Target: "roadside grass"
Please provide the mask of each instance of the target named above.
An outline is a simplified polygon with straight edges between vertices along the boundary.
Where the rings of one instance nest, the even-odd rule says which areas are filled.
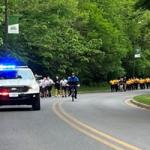
[[[145,104],[150,105],[150,94],[144,94],[146,95],[135,96],[134,99],[139,102]]]
[[[80,86],[78,90],[79,92],[77,93],[81,93],[79,94],[84,93],[94,93],[101,92],[105,92],[110,90],[109,84],[107,83],[100,83],[100,84],[88,86],[82,86],[81,84],[81,88]]]
[[[81,85],[78,89],[78,93],[82,94],[85,93],[94,93],[105,92],[110,91],[110,87],[108,83],[104,82],[105,83],[102,83],[94,85],[89,86]],[[54,96],[55,95],[55,91],[53,86],[52,91],[52,95]]]

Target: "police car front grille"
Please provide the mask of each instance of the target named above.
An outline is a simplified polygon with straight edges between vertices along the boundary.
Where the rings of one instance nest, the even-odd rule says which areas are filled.
[[[26,92],[30,89],[28,88],[30,87],[24,86],[20,87],[9,87],[9,92],[13,93],[16,92],[20,93],[21,92]]]

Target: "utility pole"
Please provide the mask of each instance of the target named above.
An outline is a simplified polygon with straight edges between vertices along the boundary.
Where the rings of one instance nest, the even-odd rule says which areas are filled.
[[[135,60],[136,62],[135,58],[135,54],[134,55],[134,56],[133,60],[134,58],[133,63],[133,72],[132,76],[134,79],[135,75]]]
[[[5,50],[8,50],[8,0],[4,0],[5,2],[5,10],[4,14],[5,12],[4,16],[5,14],[4,27],[4,46]]]
[[[137,59],[141,57],[141,49],[140,48],[136,48],[134,51],[134,55],[133,66],[133,79],[135,75],[135,71],[136,59]]]

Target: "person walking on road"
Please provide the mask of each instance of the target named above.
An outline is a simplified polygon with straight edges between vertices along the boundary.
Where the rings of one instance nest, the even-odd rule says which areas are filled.
[[[56,97],[60,95],[60,80],[58,76],[57,75],[54,81],[55,95]]]
[[[48,76],[46,80],[47,82],[46,81],[47,85],[47,93],[48,97],[51,97],[53,95],[51,93],[53,84],[54,84],[53,80]]]
[[[60,82],[61,88],[62,93],[61,91],[62,94],[62,97],[67,97],[67,81],[64,77]]]

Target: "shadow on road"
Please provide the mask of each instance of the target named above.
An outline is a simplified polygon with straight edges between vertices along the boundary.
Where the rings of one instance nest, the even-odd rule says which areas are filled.
[[[16,107],[18,106],[14,107],[6,107],[8,106],[4,107],[2,107],[4,106],[0,107],[0,112],[4,112],[17,111],[32,111],[32,108],[30,107]]]

